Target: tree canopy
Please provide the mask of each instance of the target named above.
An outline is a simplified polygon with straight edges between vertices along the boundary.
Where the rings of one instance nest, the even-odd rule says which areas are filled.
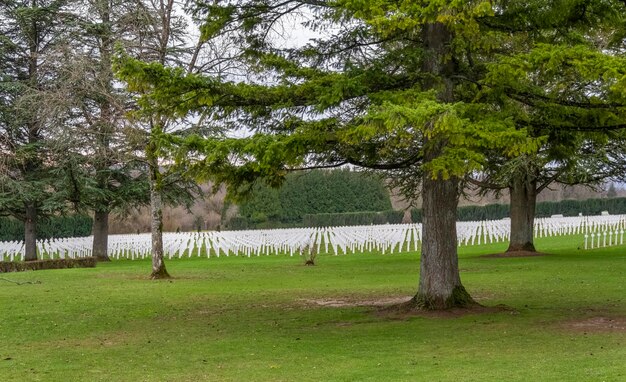
[[[625,8],[623,2],[602,0],[506,1],[362,1],[252,0],[201,4],[199,12],[207,17],[203,36],[208,39],[227,38],[239,42],[250,74],[247,81],[231,82],[121,59],[119,74],[134,85],[147,89],[145,102],[178,115],[202,110],[221,120],[236,120],[235,126],[246,127],[254,133],[243,139],[216,139],[194,136],[183,140],[170,137],[163,140],[166,150],[177,144],[185,148],[177,159],[197,174],[231,184],[233,192],[245,192],[260,176],[272,184],[279,184],[290,169],[306,166],[338,166],[347,163],[385,171],[408,196],[420,190],[424,199],[423,242],[419,291],[411,305],[431,310],[473,303],[460,281],[456,253],[456,205],[462,180],[467,173],[485,167],[489,152],[497,151],[507,158],[536,154],[547,141],[554,141],[572,131],[608,131],[624,127],[623,92],[626,62],[621,54]],[[320,32],[320,37],[303,46],[287,49],[275,32],[288,17],[304,17],[306,26]]]

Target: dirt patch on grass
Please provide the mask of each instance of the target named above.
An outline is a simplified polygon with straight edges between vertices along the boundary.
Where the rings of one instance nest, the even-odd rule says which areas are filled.
[[[477,303],[469,305],[465,307],[454,308],[443,310],[425,310],[417,308],[409,303],[398,304],[398,305],[381,308],[374,313],[378,316],[386,319],[403,320],[414,317],[435,318],[456,318],[471,315],[501,313],[518,314],[518,311],[505,305],[489,306],[484,306]]]
[[[605,316],[596,316],[567,322],[564,326],[570,330],[580,332],[626,332],[626,316],[611,317]]]
[[[484,255],[480,257],[487,258],[507,258],[528,257],[539,257],[546,256],[548,255],[540,252],[526,251],[515,251],[513,252],[508,252],[492,254]]]
[[[455,308],[439,311],[420,310],[410,305],[413,296],[384,296],[386,297],[368,298],[348,298],[350,297],[338,298],[304,299],[300,301],[309,306],[342,308],[343,307],[369,307],[376,316],[388,319],[402,320],[414,317],[445,318],[453,318],[477,314],[507,312],[511,314],[519,314],[516,310],[505,305],[491,306],[484,306],[477,303],[464,308]]]
[[[382,297],[366,299],[350,298],[335,298],[307,299],[300,300],[308,305],[324,307],[381,307],[399,304],[409,301],[414,296],[385,296],[387,297]]]

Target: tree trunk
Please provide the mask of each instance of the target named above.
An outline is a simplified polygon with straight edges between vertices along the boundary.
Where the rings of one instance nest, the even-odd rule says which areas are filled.
[[[25,254],[24,261],[33,261],[37,260],[37,247],[36,243],[37,235],[37,209],[35,203],[26,203],[25,208],[25,219],[24,223],[25,235],[24,243],[25,249]]]
[[[99,80],[104,88],[105,97],[99,97],[100,117],[92,126],[94,130],[96,145],[94,159],[98,189],[103,190],[112,190],[109,181],[109,171],[112,167],[115,154],[111,149],[111,141],[114,131],[115,116],[110,99],[114,93],[113,86],[112,56],[113,44],[110,18],[111,6],[109,1],[96,2],[96,9],[102,20],[101,24],[102,28],[98,35],[101,40],[99,52],[100,59],[99,72]],[[95,206],[94,217],[92,253],[99,261],[110,261],[108,254],[108,239],[110,210],[100,210],[104,208],[111,208],[111,199],[100,200],[100,205]]]
[[[93,230],[93,240],[92,255],[97,258],[98,261],[110,261],[108,254],[108,229],[109,211],[95,211],[94,215]]]
[[[423,199],[422,210],[423,228],[419,288],[415,297],[411,300],[410,304],[420,309],[431,310],[441,310],[456,307],[464,307],[475,303],[461,283],[458,266],[456,223],[459,192],[459,179],[455,177],[445,179],[425,169],[423,176],[422,193]],[[438,89],[438,99],[442,102],[454,102],[454,83],[451,78],[457,70],[454,60],[450,58],[452,35],[445,24],[438,23],[424,25],[423,34],[426,50],[422,70],[433,75],[431,79],[426,81],[426,87]],[[442,155],[443,149],[447,143],[445,136],[432,135],[429,139],[423,138],[424,165],[428,166],[431,161]]]
[[[165,266],[162,235],[163,229],[163,211],[160,178],[158,163],[153,151],[153,144],[148,144],[147,154],[149,166],[150,178],[150,197],[151,219],[152,258],[152,268],[151,279],[157,279],[170,278]]]
[[[440,310],[455,307],[464,307],[475,303],[461,283],[458,264],[456,226],[459,189],[458,178],[443,179],[433,179],[431,172],[425,172],[423,180],[423,203],[422,207],[423,219],[423,237],[421,259],[419,289],[412,302],[418,308],[428,310]]]
[[[37,202],[25,202],[25,216],[24,227],[25,231],[24,240],[25,252],[24,261],[31,261],[37,260],[37,248],[36,244],[37,236],[37,221],[38,215],[37,206]],[[37,23],[37,18],[33,17],[31,21],[30,30],[28,34],[29,48],[28,62],[29,66],[28,73],[28,81],[32,89],[39,89],[38,69],[39,35],[41,31]],[[37,122],[33,119],[28,124],[28,143],[32,145],[39,142],[39,131]],[[41,164],[37,157],[33,157],[31,153],[27,159],[24,174],[26,176],[33,174],[40,168]],[[31,0],[30,7],[34,10],[37,6],[37,1]]]
[[[534,221],[537,191],[537,181],[529,174],[524,173],[515,175],[515,176],[509,188],[510,194],[510,221],[511,227],[510,244],[506,252],[525,251],[535,251],[534,242]]]
[[[159,279],[170,278],[164,263],[164,255],[162,234],[163,230],[162,176],[159,165],[157,150],[158,144],[151,135],[146,148],[146,154],[149,166],[150,180],[151,223],[152,253],[152,270],[151,279]],[[165,2],[161,0],[158,12],[162,26],[161,35],[159,41],[159,57],[158,62],[163,65],[165,64],[167,55],[167,47],[169,42],[171,29],[171,16],[173,11],[174,1],[170,1]],[[164,132],[164,128],[167,124],[167,118],[159,114],[150,119],[151,134]],[[155,120],[157,123],[156,127],[154,124]]]

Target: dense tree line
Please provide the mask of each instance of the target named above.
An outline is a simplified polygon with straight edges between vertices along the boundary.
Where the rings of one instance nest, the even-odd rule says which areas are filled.
[[[242,217],[234,217],[225,228],[237,230],[244,229],[345,226],[382,224],[398,224],[403,222],[404,211],[384,210],[386,211],[367,211],[343,213],[330,213],[304,214],[301,220],[293,222],[267,221],[258,222]],[[599,215],[606,210],[610,215],[626,214],[626,198],[604,198],[600,199],[574,200],[565,200],[557,202],[538,202],[534,217],[549,217],[553,215],[574,216],[581,214],[585,216]],[[92,234],[93,219],[86,215],[74,215],[72,216],[56,216],[44,218],[38,226],[37,239],[61,238],[70,237],[84,237]],[[497,220],[510,217],[510,206],[506,204],[489,204],[482,206],[467,206],[459,207],[457,213],[459,221]],[[21,221],[10,218],[0,218],[0,241],[21,241],[24,235],[24,225]],[[417,223],[422,221],[421,209],[411,209],[411,221]]]
[[[159,261],[162,252],[159,243],[163,204],[190,204],[199,188],[195,183],[182,177],[169,166],[164,166],[160,153],[153,150],[154,135],[174,129],[180,133],[194,124],[183,125],[179,119],[167,117],[155,112],[140,113],[135,97],[143,89],[124,86],[115,78],[112,59],[116,48],[133,58],[162,65],[184,66],[188,72],[217,73],[222,66],[210,63],[215,49],[188,34],[196,23],[186,1],[61,0],[14,0],[2,2],[0,13],[0,216],[11,216],[24,224],[25,260],[37,259],[35,240],[47,218],[75,211],[93,214],[93,254],[101,260],[106,260],[109,214],[148,205],[152,207],[155,261]]]
[[[250,226],[278,223],[285,224],[301,224],[305,215],[371,211],[383,211],[391,209],[391,203],[388,191],[379,177],[361,172],[346,170],[315,170],[310,172],[289,174],[280,188],[276,189],[259,182],[255,185],[249,197],[240,204],[240,215],[248,221]]]
[[[271,222],[259,223],[246,218],[233,218],[228,228],[234,229],[308,227],[349,226],[355,225],[392,224],[403,223],[404,211],[390,211],[369,212],[310,214],[304,215],[302,221],[289,223]],[[566,217],[577,216],[581,214],[585,216],[596,216],[605,211],[612,215],[626,214],[626,198],[599,198],[583,200],[564,200],[556,202],[538,202],[534,211],[534,218],[550,217],[554,215],[562,215]],[[471,221],[498,220],[511,217],[510,204],[494,204],[457,207],[457,221]],[[422,223],[422,210],[417,208],[410,209],[411,223]]]

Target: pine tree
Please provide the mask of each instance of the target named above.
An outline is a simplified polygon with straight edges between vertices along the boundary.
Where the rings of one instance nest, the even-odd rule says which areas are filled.
[[[419,289],[409,308],[442,309],[475,304],[460,281],[456,248],[456,207],[462,182],[467,173],[483,168],[489,151],[497,150],[507,157],[536,154],[549,136],[528,134],[528,129],[548,125],[553,130],[578,128],[611,129],[623,125],[621,90],[624,84],[624,61],[589,42],[599,35],[606,36],[622,21],[624,5],[617,1],[553,1],[460,2],[434,1],[288,1],[248,0],[236,4],[206,5],[205,37],[234,35],[244,47],[253,76],[247,83],[230,83],[211,78],[180,75],[173,71],[143,66],[133,72],[135,80],[152,85],[149,100],[182,113],[192,110],[210,110],[231,116],[257,133],[246,139],[169,139],[186,147],[189,156],[177,158],[191,166],[191,170],[231,184],[234,192],[245,192],[254,179],[262,177],[270,184],[279,184],[290,169],[306,166],[337,166],[347,163],[387,172],[409,197],[420,188],[423,198],[423,241]],[[279,39],[271,33],[283,19],[297,12],[311,17],[306,24],[318,31],[329,31],[302,48],[284,48],[277,43]],[[569,36],[547,45],[543,43],[547,34]],[[523,118],[527,108],[533,111],[533,119]],[[577,78],[586,86],[575,86]]]
[[[130,96],[115,83],[112,68],[112,57],[115,43],[132,43],[136,37],[132,31],[136,26],[138,15],[142,9],[139,3],[134,2],[103,0],[83,0],[71,8],[75,25],[64,49],[64,54],[58,58],[60,84],[55,91],[47,93],[45,107],[64,117],[59,126],[66,143],[61,154],[66,160],[65,172],[70,174],[74,183],[69,198],[77,209],[93,211],[94,218],[92,254],[101,261],[108,261],[108,225],[109,215],[112,211],[147,204],[147,182],[142,170],[132,156],[134,137],[125,133],[130,129],[125,115],[130,112]]]
[[[58,77],[59,70],[57,57],[62,54],[68,38],[68,33],[75,23],[70,11],[70,1],[29,0],[25,1],[4,1],[0,10],[0,75],[0,151],[2,158],[0,162],[0,215],[12,215],[25,223],[25,260],[36,260],[37,223],[41,216],[65,209],[67,184],[71,179],[58,177],[64,161],[58,154],[63,142],[57,128],[58,116],[53,113],[47,113],[44,107],[47,93],[52,92],[59,86]]]

